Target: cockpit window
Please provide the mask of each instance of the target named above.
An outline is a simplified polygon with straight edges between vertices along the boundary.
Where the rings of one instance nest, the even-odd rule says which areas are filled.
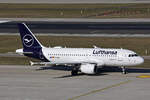
[[[129,54],[128,58],[129,57],[135,57],[139,55],[135,54]]]

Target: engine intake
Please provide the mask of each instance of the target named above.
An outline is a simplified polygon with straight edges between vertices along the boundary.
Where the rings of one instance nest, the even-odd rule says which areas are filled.
[[[95,64],[82,64],[80,68],[81,72],[88,74],[95,74],[95,68],[96,68]]]

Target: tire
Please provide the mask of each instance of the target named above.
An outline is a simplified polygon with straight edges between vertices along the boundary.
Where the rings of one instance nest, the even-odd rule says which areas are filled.
[[[72,76],[78,75],[78,70],[72,70],[71,73]]]

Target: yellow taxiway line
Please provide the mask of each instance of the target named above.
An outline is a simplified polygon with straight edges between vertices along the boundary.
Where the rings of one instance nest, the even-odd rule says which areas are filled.
[[[150,75],[139,75],[141,76],[137,76],[137,78],[150,78]]]
[[[67,100],[74,100],[79,98],[85,96],[99,92],[109,89],[115,87],[125,84],[129,83],[130,82],[132,81],[130,80],[126,80],[128,81],[121,82],[117,84],[112,85],[104,88],[91,91],[81,95],[73,97]]]

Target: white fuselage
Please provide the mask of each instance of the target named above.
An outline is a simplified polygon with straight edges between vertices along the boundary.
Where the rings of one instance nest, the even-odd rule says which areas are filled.
[[[96,48],[42,48],[43,55],[45,56],[47,60],[49,60],[51,64],[78,64],[87,63],[96,64],[98,66],[132,66],[140,64],[144,62],[144,59],[141,57],[136,55],[136,53],[130,50],[124,49],[114,49]]]

